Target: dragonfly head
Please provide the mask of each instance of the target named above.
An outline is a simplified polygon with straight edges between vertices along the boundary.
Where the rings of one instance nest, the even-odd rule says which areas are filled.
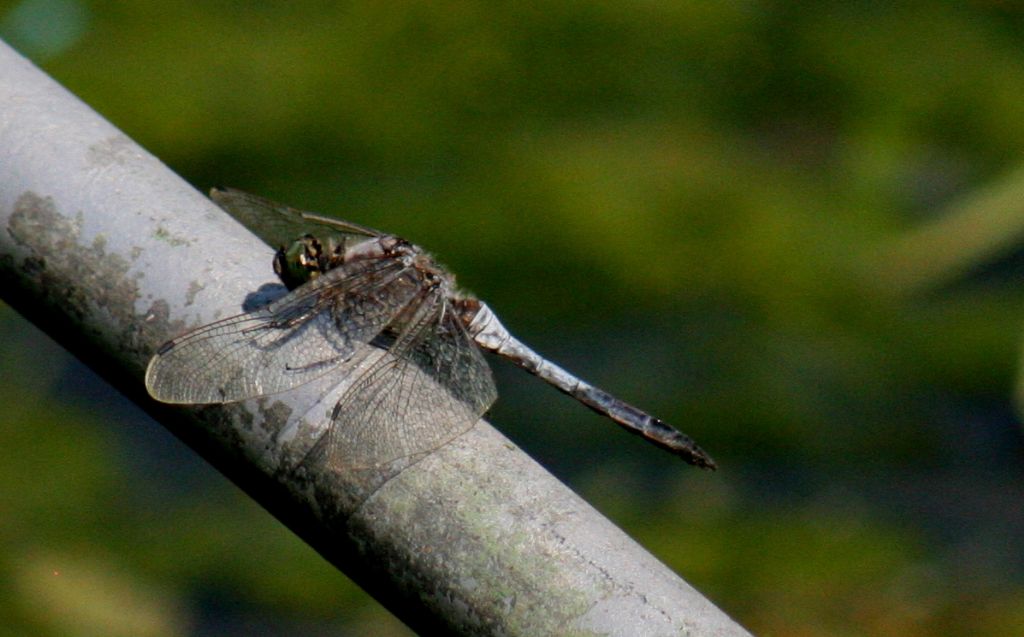
[[[288,290],[292,290],[314,278],[325,270],[324,257],[324,245],[316,238],[308,234],[292,242],[289,246],[280,247],[275,255],[273,265],[275,272]]]

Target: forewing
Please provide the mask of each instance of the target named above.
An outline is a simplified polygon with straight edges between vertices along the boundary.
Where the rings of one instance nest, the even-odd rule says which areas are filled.
[[[375,337],[416,294],[417,288],[412,271],[397,260],[364,260],[339,266],[301,286],[288,295],[264,308],[207,325],[166,343],[151,360],[146,375],[147,390],[155,399],[170,403],[224,403],[285,391],[320,377],[350,359],[363,346]]]
[[[312,227],[326,228],[334,235],[352,235],[360,238],[382,236],[380,232],[360,225],[304,211],[235,189],[212,189],[210,195],[211,199],[269,245],[275,248],[286,245],[309,232]]]
[[[322,444],[329,465],[337,469],[369,467],[438,448],[469,429],[493,403],[497,395],[491,371],[478,347],[473,342],[442,296],[431,295],[419,300],[419,307],[407,309],[390,328],[400,331],[389,351],[358,377],[344,394],[335,409],[332,425]]]

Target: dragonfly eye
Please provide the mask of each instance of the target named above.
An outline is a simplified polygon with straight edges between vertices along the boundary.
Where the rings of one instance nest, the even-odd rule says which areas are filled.
[[[320,274],[322,270],[320,258],[322,251],[322,245],[314,236],[306,235],[287,246],[280,248],[275,255],[273,264],[275,272],[289,290],[295,289]]]

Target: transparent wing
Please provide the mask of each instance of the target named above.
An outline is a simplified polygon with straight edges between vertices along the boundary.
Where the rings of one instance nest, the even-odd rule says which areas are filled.
[[[147,389],[153,397],[164,402],[197,404],[231,402],[284,391],[318,378],[351,358],[359,348],[373,339],[417,294],[419,287],[414,271],[395,260],[361,260],[341,265],[301,286],[288,295],[264,308],[207,325],[164,344],[150,362],[146,376]]]
[[[329,465],[337,469],[370,467],[396,459],[436,449],[470,428],[498,397],[491,372],[479,349],[471,339],[442,296],[432,292],[412,304],[390,326],[399,332],[388,352],[355,380],[335,407],[331,428],[319,445]]]
[[[212,200],[272,247],[286,245],[309,232],[311,225],[329,229],[335,235],[353,235],[360,238],[381,236],[383,233],[368,227],[300,210],[254,195],[235,189],[211,189],[210,196]]]

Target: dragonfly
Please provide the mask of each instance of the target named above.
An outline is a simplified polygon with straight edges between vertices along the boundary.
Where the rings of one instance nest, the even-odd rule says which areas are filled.
[[[453,275],[421,248],[397,236],[354,223],[295,209],[236,189],[212,189],[211,199],[270,245],[278,245],[272,268],[288,292],[265,306],[197,328],[164,343],[150,360],[145,378],[148,393],[158,401],[177,404],[223,404],[282,393],[330,374],[344,384],[325,432],[315,445],[331,467],[340,469],[370,467],[435,450],[470,429],[497,399],[496,387],[483,351],[505,358],[626,429],[699,468],[716,469],[716,463],[688,435],[548,361],[512,335],[485,303],[458,288]]]

